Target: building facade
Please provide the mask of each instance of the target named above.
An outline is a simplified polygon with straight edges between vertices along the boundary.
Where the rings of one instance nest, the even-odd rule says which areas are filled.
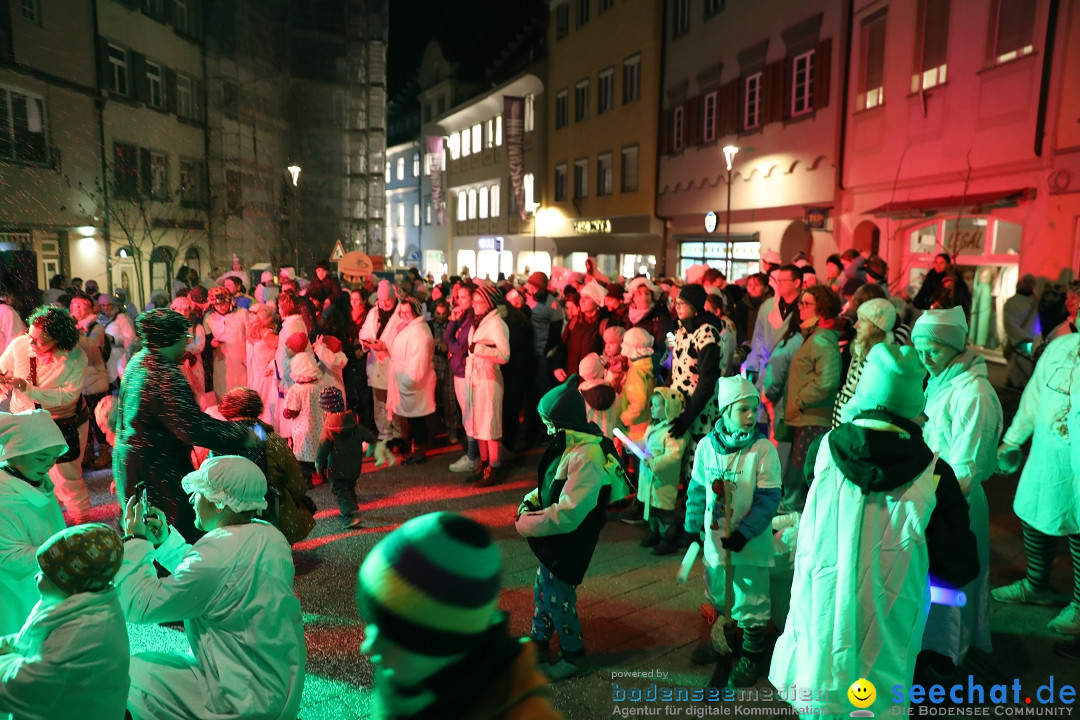
[[[841,87],[846,29],[843,3],[826,0],[784,0],[766,4],[726,3],[719,0],[676,0],[668,4],[663,87],[658,198],[659,215],[669,221],[668,267],[681,277],[690,265],[705,263],[719,268],[734,279],[757,271],[760,252],[772,249],[789,261],[800,252],[821,266],[838,245],[829,219],[837,214],[841,105],[831,88]],[[731,170],[726,165],[725,148],[732,154]]]
[[[554,244],[555,264],[577,271],[585,271],[585,257],[594,256],[601,271],[610,276],[632,276],[644,271],[655,274],[663,252],[663,225],[656,215],[657,178],[658,100],[660,94],[664,2],[657,0],[553,0],[550,4],[546,112],[547,159],[541,223]]]
[[[427,249],[427,253],[438,253],[430,258],[424,252],[425,231],[431,224],[432,209],[423,207],[421,202],[425,177],[423,172],[424,158],[419,139],[397,144],[387,149],[387,161],[385,166],[386,206],[385,254],[392,266],[416,267],[424,273],[433,263],[437,266],[442,263],[442,249]]]

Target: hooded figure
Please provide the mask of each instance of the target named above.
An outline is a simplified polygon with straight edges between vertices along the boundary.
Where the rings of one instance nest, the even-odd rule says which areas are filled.
[[[299,710],[306,668],[306,650],[299,602],[293,591],[294,568],[291,549],[281,532],[253,515],[266,507],[267,482],[261,470],[251,461],[234,455],[209,458],[199,469],[184,476],[182,484],[196,508],[199,527],[207,533],[193,545],[186,544],[178,533],[165,527],[166,537],[156,549],[147,539],[136,535],[125,544],[123,562],[115,582],[127,622],[160,623],[183,621],[191,653],[139,653],[131,658],[128,710],[135,720],[263,718],[270,720],[292,720]],[[172,574],[158,578],[154,560]]]
[[[29,720],[65,720],[74,714],[88,720],[114,720],[123,716],[129,685],[129,648],[127,630],[117,595],[111,584],[125,552],[119,535],[107,525],[97,523],[74,526],[57,532],[37,549],[35,566],[41,570],[40,599],[5,653],[0,655],[0,712]]]
[[[855,396],[856,418],[827,433],[810,447],[806,468],[811,484],[801,519],[791,595],[791,607],[785,629],[774,650],[769,680],[777,689],[794,685],[828,690],[827,696],[809,702],[826,715],[837,716],[850,711],[845,691],[853,678],[870,678],[879,689],[911,685],[930,601],[929,578],[958,588],[975,578],[979,571],[975,539],[969,528],[967,504],[951,469],[928,448],[917,425],[910,420],[921,413],[924,403],[921,388],[924,372],[912,347],[877,344],[870,352]],[[880,715],[893,712],[890,693],[882,691],[868,709]],[[907,700],[897,712],[906,713]]]
[[[35,559],[36,549],[51,536],[66,526],[48,474],[56,459],[68,449],[63,435],[47,411],[39,409],[14,414],[0,413],[0,636],[18,632],[39,597],[35,575],[38,569]]]
[[[668,555],[676,549],[676,539],[673,534],[679,529],[674,520],[674,512],[680,479],[682,459],[688,440],[686,436],[679,438],[672,437],[669,431],[672,422],[684,411],[683,395],[669,388],[661,387],[653,390],[650,400],[651,421],[645,430],[642,445],[648,456],[641,462],[637,498],[643,505],[643,519],[649,524],[649,533],[641,543],[640,547],[652,547],[655,555]]]
[[[605,437],[613,438],[614,429],[618,427],[620,406],[616,402],[618,396],[614,388],[605,379],[605,368],[599,355],[591,352],[580,361],[578,369],[581,382],[579,389],[586,403],[586,412],[588,419],[599,427]]]

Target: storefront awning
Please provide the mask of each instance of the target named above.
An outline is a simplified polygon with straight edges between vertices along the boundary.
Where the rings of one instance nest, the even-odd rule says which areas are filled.
[[[1021,188],[1010,190],[941,197],[890,202],[863,212],[862,215],[873,215],[877,217],[904,218],[930,217],[941,212],[961,212],[969,214],[978,214],[999,208],[1016,207],[1021,201],[1030,200],[1035,197],[1036,188]]]

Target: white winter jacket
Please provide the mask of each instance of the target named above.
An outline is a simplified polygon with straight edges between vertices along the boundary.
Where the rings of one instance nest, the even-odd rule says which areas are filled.
[[[1014,510],[1019,518],[1045,534],[1059,536],[1080,533],[1080,371],[1080,334],[1070,334],[1053,341],[1046,349],[1023,393],[1018,410],[1003,440],[1018,447],[1031,438],[1031,461],[1024,467],[1014,500]]]
[[[0,655],[0,718],[14,717],[20,720],[67,720],[74,717],[87,720],[117,720],[123,717],[129,686],[129,649],[127,629],[115,590],[110,588],[101,592],[77,593],[54,605],[36,603],[25,624],[14,639],[14,653]]]
[[[468,336],[470,351],[466,359],[466,404],[464,416],[467,435],[482,440],[497,440],[502,438],[502,412],[504,385],[500,366],[508,362],[510,355],[508,327],[497,312],[489,312],[478,322],[474,321]]]
[[[434,339],[425,318],[421,316],[414,318],[397,331],[390,349],[390,358],[388,370],[387,407],[389,411],[403,417],[419,418],[435,413],[435,397],[436,377],[433,364],[434,348]]]

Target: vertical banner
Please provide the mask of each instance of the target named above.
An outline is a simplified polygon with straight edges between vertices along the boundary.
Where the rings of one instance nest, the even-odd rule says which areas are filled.
[[[504,105],[503,122],[504,126],[508,161],[512,189],[517,203],[520,216],[523,221],[527,219],[527,212],[524,183],[524,148],[523,144],[524,128],[524,98],[504,96]]]
[[[435,212],[438,225],[442,226],[446,224],[445,193],[443,183],[444,157],[444,139],[440,136],[428,136],[426,140],[429,163],[429,178],[432,195],[432,202]]]

